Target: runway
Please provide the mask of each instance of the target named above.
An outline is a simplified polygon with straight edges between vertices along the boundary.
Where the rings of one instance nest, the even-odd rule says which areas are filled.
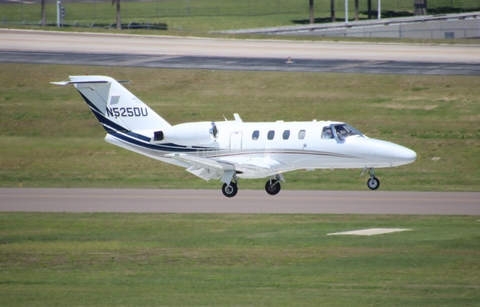
[[[232,199],[227,198],[222,195],[220,190],[175,190],[119,189],[34,189],[20,188],[12,189],[2,188],[0,192],[0,211],[5,212],[17,211],[22,212],[123,212],[150,213],[246,213],[263,214],[269,213],[292,214],[390,214],[413,215],[480,215],[480,193],[430,192],[397,192],[365,191],[292,191],[286,190],[275,196],[269,196],[264,191],[242,190]]]
[[[480,47],[476,45],[383,44],[375,43],[262,40],[247,40],[130,35],[12,30],[0,29],[0,62],[15,63],[118,66],[127,66],[159,68],[204,69],[315,72],[432,75],[480,75]]]

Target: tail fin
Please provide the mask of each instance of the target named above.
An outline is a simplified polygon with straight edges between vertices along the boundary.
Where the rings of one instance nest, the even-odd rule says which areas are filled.
[[[172,126],[130,92],[117,81],[109,77],[103,76],[69,76],[71,81],[57,82],[51,84],[62,85],[74,84],[90,108],[107,132],[139,132],[156,131]]]

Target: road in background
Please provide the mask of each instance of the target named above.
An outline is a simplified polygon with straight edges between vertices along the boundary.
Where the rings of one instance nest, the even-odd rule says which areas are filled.
[[[0,62],[117,66],[126,66],[168,68],[180,68],[278,71],[331,72],[401,74],[436,74],[459,75],[480,75],[480,46],[472,45],[383,44],[377,43],[292,41],[270,40],[246,40],[127,35],[11,30],[0,29]]]

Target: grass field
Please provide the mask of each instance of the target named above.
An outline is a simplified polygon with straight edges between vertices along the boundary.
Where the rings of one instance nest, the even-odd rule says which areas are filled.
[[[127,151],[104,142],[104,131],[74,88],[53,86],[48,82],[63,80],[74,74],[102,74],[133,81],[128,88],[172,124],[193,121],[220,121],[236,112],[246,121],[257,121],[330,119],[348,122],[368,136],[398,143],[417,151],[418,159],[415,163],[394,169],[377,169],[377,175],[382,181],[382,190],[457,191],[480,191],[480,127],[478,123],[480,116],[480,78],[473,76],[420,76],[253,72],[69,66],[0,64],[0,187],[17,187],[22,180],[24,187],[217,188],[219,181],[206,182],[177,167],[168,165]],[[300,171],[286,174],[285,189],[310,189],[365,190],[366,177],[360,177],[360,170],[313,171]],[[243,189],[262,189],[263,180],[242,180],[240,184]]]
[[[477,217],[314,215],[124,214],[1,213],[0,221],[0,306],[268,306],[477,306],[480,301],[480,224]],[[392,227],[409,228],[413,231],[368,237],[346,236],[327,236],[328,233],[372,227]]]
[[[301,24],[309,21],[309,10],[308,1],[302,0],[220,0],[150,1],[121,1],[122,22],[126,25],[132,22],[141,23],[166,23],[169,29],[185,31],[189,33],[204,33],[212,31],[246,28],[268,27]],[[115,9],[110,0],[96,1],[62,1],[62,5],[67,9],[63,24],[87,27],[95,24],[105,26],[116,23],[116,14]],[[23,24],[38,25],[41,19],[41,7],[39,3],[26,2],[22,4],[16,3],[0,3],[0,17],[4,25],[19,25]],[[428,2],[429,14],[462,12],[480,9],[480,2],[473,0],[454,1],[448,0],[432,0]],[[412,15],[414,8],[412,1],[382,0],[382,10],[384,17]],[[330,1],[317,1],[315,3],[315,14],[316,22],[330,22]],[[56,5],[54,1],[47,1],[46,10],[46,20],[48,24],[54,25],[56,21]],[[344,0],[335,0],[336,19],[343,22],[345,13]],[[360,19],[367,19],[367,1],[359,1]],[[349,18],[354,19],[354,1],[349,0]],[[376,16],[377,2],[372,0],[373,15]]]

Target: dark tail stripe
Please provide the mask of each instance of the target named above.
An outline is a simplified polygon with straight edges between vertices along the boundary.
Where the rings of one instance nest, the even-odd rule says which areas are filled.
[[[105,117],[103,112],[102,112],[90,101],[79,91],[81,95],[87,104],[91,109],[93,113],[104,128],[108,133],[113,132],[128,132],[129,130],[109,120]]]

